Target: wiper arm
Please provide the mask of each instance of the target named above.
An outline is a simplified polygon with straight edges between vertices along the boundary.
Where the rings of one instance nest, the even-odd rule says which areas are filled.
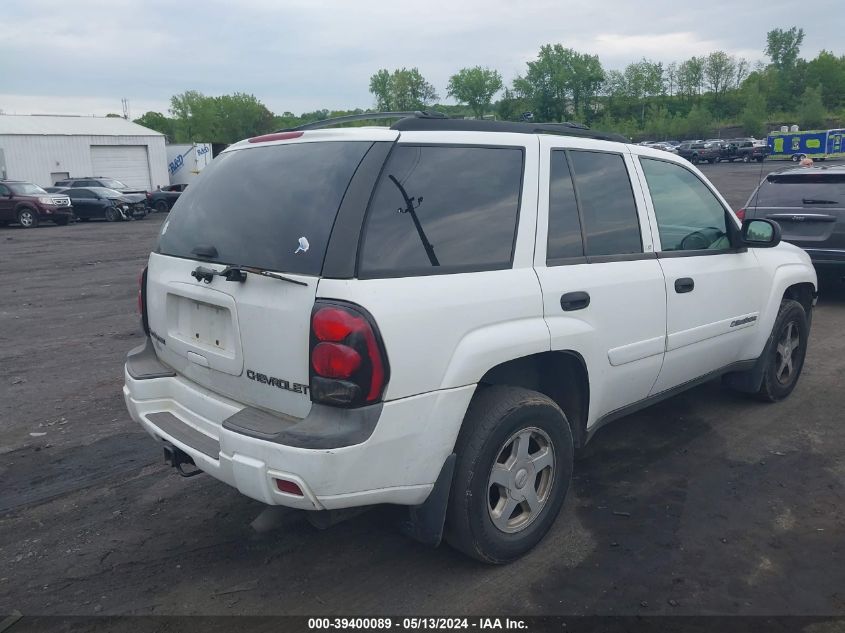
[[[222,276],[228,281],[244,283],[247,278],[247,273],[268,277],[307,287],[307,283],[276,273],[259,268],[243,266],[228,266],[222,270],[218,271],[200,266],[191,272],[191,276],[197,280],[210,284],[215,276]]]
[[[822,199],[813,199],[803,198],[802,201],[803,204],[836,204],[839,202],[837,201]]]

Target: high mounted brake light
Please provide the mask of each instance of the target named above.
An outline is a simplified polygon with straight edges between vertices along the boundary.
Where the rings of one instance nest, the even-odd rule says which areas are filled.
[[[371,316],[361,307],[346,303],[317,301],[312,312],[310,344],[310,368],[311,398],[313,402],[344,407],[356,407],[375,403],[381,400],[388,377],[388,367],[383,345],[376,325]]]

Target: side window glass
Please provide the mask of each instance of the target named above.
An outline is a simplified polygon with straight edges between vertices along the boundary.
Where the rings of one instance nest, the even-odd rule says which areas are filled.
[[[586,256],[601,256],[642,253],[642,242],[636,205],[628,173],[622,155],[618,154],[586,151],[571,151],[569,154],[586,238],[585,251]]]
[[[6,196],[10,195],[11,191],[5,186],[4,185],[0,185],[0,195],[5,196]]]
[[[522,179],[523,153],[521,148],[505,148],[398,145],[392,152],[377,186],[368,213],[359,263],[360,273],[367,276],[406,276],[478,270],[493,270],[511,267]]]
[[[547,247],[547,264],[553,265],[556,260],[575,257],[583,257],[584,253],[580,221],[571,173],[565,151],[556,150],[551,152],[549,195],[549,209]]]
[[[691,172],[679,165],[654,159],[640,158],[651,196],[657,221],[662,251],[715,250],[726,250],[731,248],[727,227],[726,211],[714,194]]]

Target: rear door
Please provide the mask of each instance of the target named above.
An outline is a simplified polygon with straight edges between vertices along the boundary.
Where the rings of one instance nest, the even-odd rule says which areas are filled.
[[[242,403],[301,417],[310,411],[308,357],[310,318],[329,238],[345,192],[359,167],[377,144],[375,137],[388,142],[396,133],[372,131],[368,134],[309,132],[297,140],[239,145],[219,155],[183,195],[161,229],[158,245],[149,262],[147,281],[147,305],[152,339],[159,357],[185,378]],[[223,270],[227,265],[251,267],[283,276],[286,280],[248,272],[244,282],[207,274]]]
[[[835,260],[840,262],[845,260],[845,171],[812,170],[792,170],[782,173],[769,175],[749,202],[746,211],[747,217],[756,217],[774,220],[781,226],[783,239],[807,250],[815,261]]]
[[[13,198],[11,197],[12,193],[10,189],[6,185],[0,184],[0,221],[11,221],[15,220],[14,213],[14,208],[15,204]]]
[[[621,144],[585,139],[545,136],[541,138],[541,185],[535,266],[542,287],[544,316],[551,334],[552,350],[575,350],[582,355],[590,375],[599,378],[591,382],[589,424],[608,414],[647,397],[659,373],[663,359],[666,329],[666,293],[663,274],[654,252],[647,213],[639,186],[632,187],[631,178],[637,179],[627,147]]]

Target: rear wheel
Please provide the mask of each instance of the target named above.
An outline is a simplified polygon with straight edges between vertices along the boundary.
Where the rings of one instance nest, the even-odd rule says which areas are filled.
[[[795,300],[784,300],[781,304],[767,347],[768,352],[762,383],[757,395],[765,401],[774,402],[786,398],[795,387],[802,370],[806,353],[809,328],[807,315],[802,305]]]
[[[540,393],[517,387],[494,386],[486,388],[475,396],[470,406],[456,446],[457,458],[447,517],[446,539],[453,547],[483,562],[501,564],[517,559],[535,546],[548,531],[558,515],[570,483],[573,465],[573,440],[566,417],[556,403]]]
[[[746,154],[744,156],[743,154],[742,160],[744,163],[748,163],[752,160],[751,159],[750,155]]]
[[[765,162],[764,161],[764,157],[759,157],[755,160],[759,163]]]
[[[164,213],[168,212],[169,209],[166,201],[160,200],[155,203],[154,208],[156,212]]]
[[[32,209],[27,207],[20,210],[18,214],[18,222],[25,228],[33,228],[37,227],[39,222],[37,213]]]

